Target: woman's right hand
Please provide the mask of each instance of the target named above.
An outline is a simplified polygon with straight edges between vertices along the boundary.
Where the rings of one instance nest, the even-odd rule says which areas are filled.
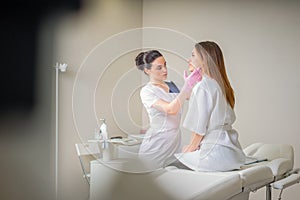
[[[195,84],[202,80],[201,68],[197,68],[188,76],[186,71],[184,71],[184,79],[185,81],[183,89],[187,91],[187,92],[191,91]]]
[[[189,145],[185,145],[182,149],[182,152],[185,153],[190,152],[189,147]]]
[[[183,153],[191,152],[195,151],[199,149],[199,147],[195,147],[192,145],[185,145],[182,150]]]

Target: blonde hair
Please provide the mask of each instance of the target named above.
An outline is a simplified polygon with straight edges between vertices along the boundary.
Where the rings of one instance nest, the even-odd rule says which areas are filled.
[[[235,101],[234,92],[232,88],[228,78],[226,72],[223,55],[221,50],[219,46],[214,42],[208,41],[203,41],[205,42],[200,42],[195,45],[195,48],[200,55],[204,61],[205,65],[203,67],[203,71],[208,74],[207,75],[216,80],[219,85],[220,86],[224,96],[225,96],[227,101],[233,110],[235,103]]]

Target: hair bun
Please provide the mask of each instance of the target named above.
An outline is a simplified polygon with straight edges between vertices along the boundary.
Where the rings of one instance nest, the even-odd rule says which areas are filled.
[[[162,56],[162,54],[157,50],[150,50],[148,51],[139,53],[136,58],[135,60],[137,68],[140,70],[144,71],[146,73],[144,70],[145,68],[150,69],[151,67],[151,63],[157,58]]]
[[[140,52],[142,53],[139,53],[135,59],[135,62],[138,69],[143,71],[144,69],[145,64],[144,61],[145,52]]]

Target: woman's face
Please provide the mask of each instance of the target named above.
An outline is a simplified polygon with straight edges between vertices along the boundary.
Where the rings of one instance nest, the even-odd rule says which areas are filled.
[[[199,66],[202,71],[202,67],[204,63],[203,60],[200,55],[195,48],[192,50],[192,54],[191,56],[188,60],[189,67],[189,71],[192,72],[197,68],[198,68]]]
[[[147,73],[152,80],[159,81],[163,81],[167,79],[167,71],[166,62],[163,56],[156,58],[151,64],[151,68],[149,69],[145,68],[145,72]]]

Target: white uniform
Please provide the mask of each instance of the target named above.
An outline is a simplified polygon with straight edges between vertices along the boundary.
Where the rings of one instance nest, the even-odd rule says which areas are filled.
[[[161,99],[165,101],[170,102],[175,99],[178,93],[167,93],[161,88],[148,83],[141,90],[140,95],[142,102],[146,109],[149,117],[150,122],[150,126],[146,133],[143,141],[140,147],[139,152],[139,158],[146,159],[147,162],[156,167],[161,167],[167,165],[168,161],[172,162],[172,158],[175,159],[174,154],[180,152],[181,133],[180,128],[181,112],[179,112],[175,115],[169,115],[156,109],[151,107],[157,100]]]
[[[194,88],[190,98],[189,107],[183,126],[189,130],[198,134],[204,135],[200,145],[200,149],[192,152],[176,154],[177,159],[186,166],[197,171],[226,171],[235,169],[239,169],[241,165],[245,163],[245,155],[238,141],[238,132],[231,127],[235,120],[235,114],[223,95],[221,89],[216,81],[204,75],[202,81],[197,84]]]

